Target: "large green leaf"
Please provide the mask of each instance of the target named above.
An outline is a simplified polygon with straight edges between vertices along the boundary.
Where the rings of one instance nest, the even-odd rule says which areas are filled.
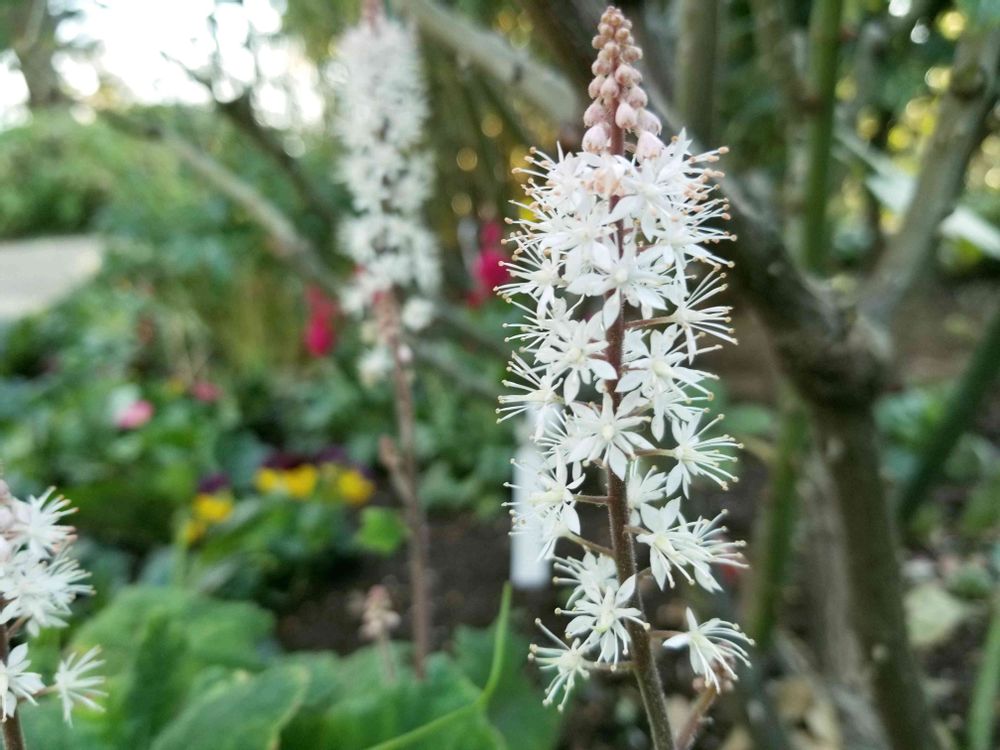
[[[102,738],[100,719],[104,717],[89,715],[75,715],[72,727],[64,722],[60,702],[54,698],[49,698],[34,706],[27,704],[20,705],[17,712],[20,717],[27,747],[40,750],[113,750],[112,746]]]
[[[329,750],[363,750],[411,731],[451,712],[474,703],[480,692],[446,656],[439,654],[429,659],[426,680],[418,683],[409,672],[399,676],[395,682],[384,680],[381,686],[346,694],[325,715],[324,733],[319,747]],[[497,738],[481,710],[476,709],[428,737],[411,742],[407,747],[416,750],[492,750],[505,747]]]
[[[264,649],[273,625],[273,616],[252,603],[213,600],[192,592],[170,587],[136,586],[122,590],[108,606],[80,628],[73,642],[81,646],[101,645],[106,661],[106,674],[113,675],[123,671],[131,662],[139,643],[135,634],[143,633],[153,619],[163,617],[182,623],[190,645],[191,654],[199,665],[218,664],[235,668],[258,669],[264,666]]]
[[[293,666],[280,666],[265,671],[255,676],[240,672],[226,683],[217,685],[209,692],[190,705],[172,722],[168,725],[151,746],[152,750],[272,750],[277,747],[282,729],[292,718],[301,705],[307,691],[309,676],[305,669]]]
[[[109,712],[108,727],[122,750],[149,746],[155,736],[176,714],[183,703],[193,676],[193,666],[189,651],[189,643],[182,625],[162,615],[152,619],[148,624],[132,664],[120,678],[111,683],[112,706]]]
[[[543,696],[540,690],[530,682],[525,673],[526,655],[528,651],[528,641],[510,633],[496,689],[489,703],[487,715],[490,722],[503,736],[508,747],[529,750],[547,750],[554,747],[558,736],[561,714],[542,705]],[[495,640],[495,626],[489,630],[459,629],[455,639],[456,658],[460,667],[475,685],[485,686],[490,672]]]

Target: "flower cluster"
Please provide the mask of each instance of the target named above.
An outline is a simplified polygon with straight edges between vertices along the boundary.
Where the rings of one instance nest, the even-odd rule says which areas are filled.
[[[71,555],[71,545],[75,538],[75,530],[62,522],[74,510],[63,497],[54,496],[51,489],[40,497],[31,497],[25,502],[14,497],[6,483],[0,479],[0,629],[4,632],[0,638],[10,651],[0,665],[0,719],[5,721],[14,715],[20,701],[35,703],[38,696],[54,693],[61,699],[65,721],[70,722],[72,709],[78,704],[99,710],[96,700],[104,695],[100,688],[104,678],[92,673],[102,665],[96,647],[82,655],[71,654],[59,664],[50,687],[46,687],[40,674],[29,671],[28,644],[23,642],[11,648],[11,641],[25,633],[35,637],[42,629],[66,627],[72,602],[78,595],[92,593],[92,588],[85,583],[88,575]]]
[[[401,311],[402,323],[412,331],[428,326],[434,314],[431,299],[438,288],[440,273],[438,255],[433,236],[421,220],[421,212],[432,186],[433,172],[430,154],[418,150],[428,110],[414,36],[370,2],[366,4],[366,20],[343,36],[339,44],[344,71],[337,84],[338,112],[335,129],[345,149],[342,159],[340,179],[350,190],[357,216],[344,223],[341,242],[356,265],[356,272],[343,300],[345,309],[354,314],[368,313],[381,296],[394,290],[408,295]],[[362,362],[362,375],[369,380],[378,379],[392,367],[391,353],[377,324],[366,332],[375,345]]]
[[[356,508],[367,504],[375,493],[376,485],[368,469],[349,460],[345,452],[337,446],[331,446],[315,454],[307,456],[298,454],[277,452],[270,456],[256,471],[253,477],[253,488],[262,495],[281,500],[290,500],[302,503],[316,501],[347,505]],[[227,474],[221,473],[207,476],[201,480],[191,504],[189,517],[185,520],[181,533],[187,544],[194,544],[203,539],[210,530],[229,521],[237,509],[238,502]]]
[[[595,668],[615,668],[630,653],[630,639],[650,628],[636,594],[639,576],[632,551],[637,544],[649,549],[651,577],[661,589],[674,586],[678,578],[711,591],[720,588],[712,572],[715,565],[741,566],[740,543],[727,540],[720,518],[688,520],[681,506],[696,478],[703,477],[723,487],[735,479],[729,469],[737,443],[729,436],[713,437],[708,434],[717,421],[704,418],[713,375],[693,366],[698,356],[733,340],[728,308],[713,301],[724,288],[723,260],[713,246],[732,237],[715,223],[727,218],[725,201],[714,194],[711,166],[724,150],[693,155],[684,133],[665,144],[659,137],[660,123],[648,110],[636,63],[641,56],[627,21],[616,8],[607,9],[593,44],[598,50],[582,152],[549,156],[533,150],[528,159],[528,196],[509,269],[512,279],[498,290],[526,313],[510,338],[519,348],[510,365],[512,394],[501,397],[501,420],[523,413],[535,418],[535,439],[546,456],[536,491],[514,511],[515,530],[529,515],[543,528],[546,555],[553,555],[559,539],[569,539],[589,550],[582,559],[556,557],[557,582],[573,585],[567,608],[566,642],[546,630],[553,644],[533,649],[533,657],[543,668],[555,670],[547,702]],[[736,627],[714,620],[700,626],[691,614],[689,634],[666,641],[669,647],[690,647],[692,667],[703,680],[719,687],[719,672],[731,675],[734,660],[747,659],[739,643],[748,640]],[[610,506],[614,551],[581,538],[580,504]],[[582,495],[588,465],[605,471],[605,495]]]

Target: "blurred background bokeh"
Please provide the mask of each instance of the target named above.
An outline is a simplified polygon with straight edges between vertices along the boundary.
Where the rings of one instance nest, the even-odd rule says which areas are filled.
[[[360,634],[364,598],[374,585],[385,586],[408,634],[404,523],[378,457],[378,437],[394,429],[391,390],[360,373],[358,325],[341,312],[337,291],[352,269],[336,238],[351,201],[335,177],[339,146],[331,134],[338,36],[359,18],[355,0],[0,0],[0,469],[23,495],[55,485],[81,508],[76,520],[97,591],[68,637],[108,650],[110,709],[70,735],[46,709],[25,710],[29,740],[43,748],[216,748],[203,731],[206,710],[250,747],[363,749],[473,698],[490,667],[493,622],[510,565],[505,485],[519,436],[493,414],[509,352],[502,325],[516,316],[491,290],[506,279],[504,237],[522,199],[520,167],[529,147],[578,146],[593,24],[603,6],[588,0],[402,0],[389,6],[418,32],[432,113],[427,132],[438,175],[427,217],[440,245],[444,275],[440,314],[415,353],[421,495],[431,521],[437,647],[443,651],[431,691],[385,678],[379,649]],[[726,162],[836,309],[875,309],[871,335],[883,369],[870,403],[886,506],[895,519],[906,621],[940,748],[993,749],[1000,661],[1000,286],[1000,120],[996,110],[1000,11],[992,0],[649,0],[621,4],[636,22],[653,109],[667,109],[706,143],[729,145]],[[697,500],[706,512],[728,507],[733,535],[747,539],[752,572],[730,576],[717,611],[738,612],[762,647],[755,671],[720,707],[698,748],[889,748],[866,684],[873,659],[853,639],[850,526],[833,510],[842,491],[810,438],[818,428],[809,390],[774,350],[775,324],[738,282],[729,298],[740,344],[706,360],[720,376],[714,404],[745,448],[732,492],[703,487]],[[647,748],[635,685],[623,677],[593,678],[563,715],[542,709],[536,674],[523,664],[532,618],[558,604],[558,591],[517,591],[502,689],[484,718],[507,745],[462,732],[419,747]],[[668,656],[663,667],[672,704],[682,716],[692,693],[686,660]],[[888,316],[862,293],[887,275],[907,281]],[[236,674],[246,675],[271,707],[251,732]],[[948,216],[922,231],[909,206],[913,195],[927,213]],[[666,624],[679,625],[684,605],[677,600],[655,613]],[[823,12],[842,4],[824,36]]]

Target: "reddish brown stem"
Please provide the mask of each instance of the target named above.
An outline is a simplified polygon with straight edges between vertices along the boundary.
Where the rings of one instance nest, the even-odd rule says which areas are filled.
[[[430,651],[431,631],[431,601],[429,591],[429,533],[425,514],[419,500],[415,444],[415,417],[411,382],[411,367],[401,339],[401,323],[398,304],[393,291],[387,291],[380,299],[382,323],[393,358],[393,377],[398,439],[398,447],[390,440],[383,440],[382,456],[403,506],[409,532],[408,561],[412,608],[412,627],[414,670],[419,679],[424,677],[426,658]]]
[[[628,621],[626,625],[629,635],[633,668],[649,723],[654,750],[675,750],[662,683],[646,630],[636,622]],[[623,582],[638,573],[633,538],[628,532],[629,516],[625,481],[606,467],[607,501],[611,541],[619,580]],[[618,374],[622,371],[624,341],[626,324],[623,308],[607,333],[607,359]],[[611,129],[611,150],[613,154],[624,155],[624,132],[612,122]],[[622,399],[615,389],[617,380],[606,384],[616,412]],[[620,221],[616,233],[619,254],[623,253],[624,227]],[[645,615],[642,597],[636,585],[635,604]]]
[[[2,729],[4,744],[4,750],[25,750],[26,747],[20,722],[20,713],[16,713],[2,722]],[[4,663],[8,662],[10,648],[8,632],[6,626],[0,625],[0,660]]]
[[[714,687],[707,687],[699,696],[686,722],[677,735],[676,744],[676,750],[688,750],[692,747],[708,711],[716,700],[718,693]]]

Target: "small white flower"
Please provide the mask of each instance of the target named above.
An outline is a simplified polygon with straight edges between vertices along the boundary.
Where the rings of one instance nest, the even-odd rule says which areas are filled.
[[[698,476],[705,476],[711,479],[724,489],[728,487],[727,480],[735,481],[736,476],[721,467],[722,463],[735,461],[735,457],[720,450],[741,447],[728,435],[711,438],[702,438],[703,433],[716,423],[717,419],[699,428],[699,421],[685,422],[674,422],[671,426],[672,435],[677,444],[672,453],[677,463],[668,475],[667,489],[669,494],[680,488],[685,496],[688,495],[691,479]]]
[[[571,403],[574,420],[571,426],[577,442],[568,457],[569,461],[589,461],[601,457],[618,477],[625,478],[627,466],[635,448],[649,449],[654,447],[637,431],[648,419],[632,414],[640,405],[639,394],[631,393],[623,398],[616,412],[611,395],[604,393],[600,411],[589,405]]]
[[[6,662],[0,662],[0,705],[4,721],[15,714],[18,702],[21,698],[35,704],[34,695],[41,691],[44,687],[41,677],[38,673],[26,671],[30,665],[27,644],[21,644],[11,649]]]
[[[581,384],[590,384],[593,376],[602,379],[614,379],[618,376],[614,369],[600,354],[608,347],[600,326],[600,320],[595,317],[588,321],[577,321],[566,319],[554,319],[543,344],[536,353],[537,361],[546,366],[549,374],[553,376],[566,375],[563,387],[563,396],[567,402],[577,398]]]
[[[660,501],[665,497],[667,474],[662,472],[658,472],[655,467],[650,468],[644,475],[640,474],[639,462],[633,462],[630,466],[629,474],[626,485],[626,494],[630,515],[630,523],[637,526],[641,521],[641,508],[647,504]]]
[[[92,593],[92,587],[83,583],[89,576],[88,572],[81,569],[75,559],[61,554],[53,560],[37,560],[24,550],[5,566],[0,577],[0,594],[5,602],[0,614],[0,624],[25,618],[29,635],[36,635],[43,627],[65,627],[72,601],[79,595]]]
[[[71,654],[60,662],[53,680],[53,686],[62,703],[64,720],[72,725],[72,711],[76,705],[82,705],[93,710],[100,711],[105,710],[96,700],[107,695],[100,687],[105,681],[104,676],[91,674],[95,669],[99,669],[105,663],[99,658],[100,648],[94,647],[82,655]]]
[[[413,297],[404,303],[401,313],[402,323],[411,330],[417,331],[424,329],[433,321],[435,312],[433,303],[428,299],[417,297]]]
[[[651,533],[637,534],[637,541],[650,547],[650,556],[651,570],[659,587],[663,589],[667,581],[672,588],[675,584],[671,571],[675,569],[680,571],[688,581],[692,580],[684,568],[701,561],[686,554],[682,540],[686,530],[683,518],[680,514],[680,498],[675,498],[659,509],[646,505],[641,508],[642,521]]]
[[[555,670],[556,674],[546,688],[543,704],[550,705],[561,689],[563,697],[558,706],[559,711],[563,710],[569,698],[578,677],[587,679],[594,663],[586,658],[587,648],[579,639],[575,639],[569,646],[542,624],[540,620],[536,620],[536,624],[556,646],[539,646],[532,644],[530,658],[537,662],[543,671]]]
[[[534,439],[539,439],[554,408],[563,401],[559,393],[560,381],[548,371],[539,371],[526,364],[522,358],[515,354],[508,369],[524,382],[504,380],[502,385],[515,390],[515,393],[501,395],[498,400],[501,405],[497,412],[499,416],[498,421],[503,421],[525,412],[535,420]]]
[[[570,584],[575,586],[567,601],[567,606],[572,604],[590,589],[603,592],[611,585],[617,585],[617,575],[615,561],[610,557],[600,554],[596,555],[588,551],[584,555],[582,559],[570,558],[557,558],[554,562],[554,568],[567,577],[554,577],[554,582],[560,584]]]
[[[361,354],[358,365],[359,377],[363,384],[370,386],[383,380],[392,371],[393,363],[391,352],[385,346],[377,346]]]
[[[50,488],[40,497],[31,496],[27,502],[16,502],[13,507],[14,519],[11,529],[13,535],[12,540],[15,544],[24,545],[31,554],[37,557],[42,557],[55,552],[65,545],[72,536],[73,528],[59,523],[62,518],[74,512],[68,500],[60,496],[51,498],[55,488]]]
[[[599,661],[616,665],[621,654],[627,654],[629,639],[626,622],[631,621],[647,627],[638,608],[629,605],[635,590],[635,576],[628,579],[620,586],[615,583],[608,584],[601,590],[593,586],[585,590],[584,597],[577,601],[573,609],[566,610],[564,614],[574,616],[566,628],[567,637],[583,637],[585,645],[599,646]]]
[[[685,612],[689,631],[669,638],[663,643],[664,647],[674,649],[689,648],[690,663],[694,672],[702,677],[720,693],[723,687],[720,677],[733,682],[738,678],[733,666],[738,660],[749,666],[748,653],[742,644],[753,645],[753,641],[742,632],[737,625],[713,618],[700,625],[689,607]]]

